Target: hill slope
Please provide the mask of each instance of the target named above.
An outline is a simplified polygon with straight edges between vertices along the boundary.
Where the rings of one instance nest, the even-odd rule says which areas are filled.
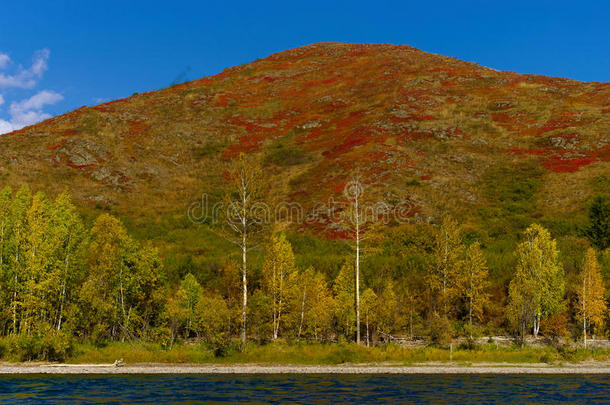
[[[202,192],[216,194],[223,188],[224,163],[241,152],[264,154],[269,169],[283,184],[283,197],[312,209],[315,203],[340,194],[350,172],[357,167],[378,199],[409,198],[415,206],[413,219],[426,221],[448,211],[480,230],[493,233],[493,223],[504,218],[566,218],[581,215],[589,196],[610,189],[610,83],[582,83],[565,79],[502,72],[447,57],[426,53],[408,46],[321,43],[290,50],[192,82],[91,107],[85,107],[0,138],[0,182],[15,185],[26,183],[53,193],[67,186],[81,205],[112,206],[123,217],[135,220],[185,212],[191,201],[198,199]],[[333,237],[333,230],[321,223],[309,225]]]

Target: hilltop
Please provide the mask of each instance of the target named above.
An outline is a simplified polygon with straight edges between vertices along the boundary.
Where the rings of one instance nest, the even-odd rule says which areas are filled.
[[[591,197],[610,189],[610,83],[587,83],[566,79],[504,72],[449,57],[427,53],[408,46],[322,43],[289,50],[194,81],[95,106],[82,108],[0,137],[0,182],[15,186],[24,183],[52,194],[68,187],[85,213],[110,208],[134,229],[151,228],[150,223],[163,222],[162,230],[146,230],[169,244],[188,245],[187,251],[197,257],[214,249],[190,240],[196,231],[169,232],[190,227],[182,220],[189,204],[205,193],[218,196],[225,186],[225,164],[241,152],[262,154],[270,175],[277,181],[280,197],[312,209],[316,203],[339,195],[354,169],[360,169],[371,195],[381,200],[407,199],[412,202],[412,222],[436,222],[445,212],[453,215],[483,238],[521,229],[535,219],[546,223],[552,230],[565,235],[573,235]],[[341,236],[329,224],[321,221],[305,226],[315,234],[333,238]]]

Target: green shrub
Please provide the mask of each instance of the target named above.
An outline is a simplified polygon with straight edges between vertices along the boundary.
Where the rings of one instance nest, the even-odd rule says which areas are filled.
[[[29,335],[22,335],[8,338],[8,351],[12,357],[20,361],[45,361],[64,362],[71,355],[73,348],[73,343],[71,337],[64,332],[50,331]]]
[[[432,343],[439,346],[445,346],[451,343],[454,332],[454,328],[446,317],[440,316],[435,314],[431,323],[429,335]]]
[[[310,157],[306,153],[306,152],[300,149],[283,147],[281,144],[277,146],[272,148],[266,155],[264,159],[265,163],[272,164],[280,166],[290,166],[302,164],[310,161]]]
[[[467,339],[460,345],[460,349],[461,348],[469,350],[473,350],[477,348],[477,338],[481,336],[481,328],[475,325],[465,324],[462,330],[462,335]]]

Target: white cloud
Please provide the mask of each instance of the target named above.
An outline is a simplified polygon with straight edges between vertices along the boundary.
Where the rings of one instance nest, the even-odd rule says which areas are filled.
[[[30,97],[16,101],[12,101],[8,109],[9,118],[0,119],[0,135],[14,131],[41,121],[50,118],[51,115],[43,111],[45,106],[52,105],[64,99],[60,93],[47,90],[42,90]],[[16,69],[12,69],[13,65],[11,58],[5,53],[0,52],[0,69],[5,69],[11,67],[11,73],[0,73],[0,89],[16,88],[17,89],[33,89],[38,83],[48,68],[48,62],[50,54],[49,49],[42,49],[34,53],[31,66],[27,69],[19,65]],[[5,104],[5,100],[4,95],[0,93],[0,106]]]
[[[0,69],[5,69],[3,68],[7,67],[10,62],[10,58],[7,54],[1,53],[0,54]]]
[[[31,97],[18,102],[12,102],[9,109],[10,116],[10,120],[0,120],[0,135],[14,131],[41,121],[50,118],[51,115],[42,111],[43,107],[57,103],[63,99],[62,95],[53,91],[43,90]]]
[[[17,129],[17,128],[14,127],[10,122],[0,119],[0,136],[3,134],[9,133]]]
[[[47,62],[51,52],[47,49],[42,49],[34,53],[32,64],[28,70],[20,66],[14,75],[0,73],[0,88],[17,88],[30,89],[34,87],[47,69],[48,67]],[[0,68],[6,66],[11,59],[5,54],[0,54]]]
[[[46,105],[54,104],[63,99],[63,95],[52,91],[44,90],[39,92],[35,95],[27,99],[20,102],[15,102],[11,104],[11,112],[16,111],[39,109]]]

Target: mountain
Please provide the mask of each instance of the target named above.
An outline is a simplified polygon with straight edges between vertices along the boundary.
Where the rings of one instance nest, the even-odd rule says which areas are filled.
[[[278,182],[277,195],[312,210],[318,202],[339,197],[353,170],[360,171],[370,195],[382,201],[410,200],[410,215],[413,222],[434,221],[449,212],[481,235],[502,234],[508,219],[521,225],[537,219],[563,229],[582,217],[590,197],[610,190],[610,83],[587,83],[566,79],[504,72],[449,57],[427,53],[408,46],[320,43],[278,53],[245,65],[230,68],[217,75],[91,107],[82,108],[0,137],[0,182],[16,186],[25,183],[53,194],[67,186],[83,210],[112,209],[136,228],[157,219],[183,216],[191,202],[200,199],[203,192],[217,196],[225,185],[226,162],[243,152],[262,154],[268,170]],[[323,219],[301,226],[330,237],[341,236],[330,224]],[[177,241],[185,235],[159,236]],[[184,225],[167,225],[170,230]]]

